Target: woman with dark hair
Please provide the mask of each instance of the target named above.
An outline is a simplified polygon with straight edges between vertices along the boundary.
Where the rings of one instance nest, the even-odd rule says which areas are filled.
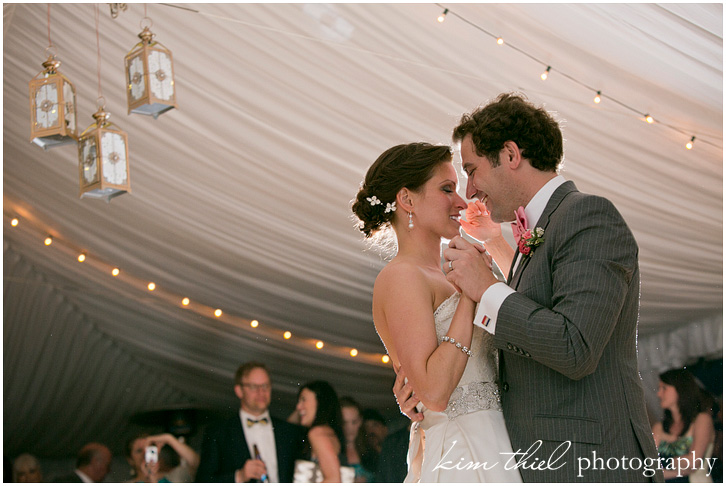
[[[504,422],[496,381],[498,373],[492,335],[474,325],[475,303],[448,281],[441,267],[441,240],[458,236],[462,227],[460,212],[468,207],[457,192],[458,180],[450,147],[425,143],[413,143],[393,147],[382,153],[369,169],[351,209],[360,221],[359,228],[367,238],[388,233],[398,252],[376,277],[373,293],[373,318],[376,329],[386,348],[395,369],[404,369],[410,385],[423,406],[423,421],[414,424],[409,449],[409,473],[405,481],[438,482],[522,482],[517,468],[505,467],[512,448]],[[498,263],[511,260],[514,252],[504,241],[503,251],[492,253]],[[503,241],[498,224],[484,226],[490,233],[489,238],[476,239]],[[491,258],[480,248],[481,257],[491,266]],[[423,443],[421,430],[425,430],[425,449]],[[445,270],[452,271],[451,262]]]
[[[694,458],[703,461],[710,457],[715,438],[715,431],[710,407],[712,403],[705,391],[701,390],[690,372],[684,369],[675,369],[661,373],[657,396],[664,411],[664,420],[653,425],[653,433],[661,460],[666,482],[712,482],[706,475],[709,471],[707,466],[700,468],[700,461],[694,462]]]
[[[377,457],[377,453],[371,450],[366,444],[365,431],[363,425],[362,407],[352,397],[341,397],[340,402],[343,421],[344,445],[343,455],[346,463],[355,469],[355,482],[375,482],[375,473]]]
[[[304,460],[296,461],[293,482],[353,482],[354,472],[352,468],[341,468],[340,455],[344,442],[342,414],[337,394],[330,384],[324,381],[314,381],[306,384],[300,389],[296,411],[291,420],[309,428],[307,434],[306,449],[303,453]]]

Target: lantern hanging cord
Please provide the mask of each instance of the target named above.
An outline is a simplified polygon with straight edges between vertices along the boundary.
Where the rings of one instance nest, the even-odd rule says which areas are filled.
[[[52,47],[51,37],[50,18],[50,9],[51,5],[49,2],[47,5],[47,17],[48,37],[48,48]]]
[[[97,64],[98,86],[98,94],[99,100],[102,96],[101,77],[101,58],[100,45],[99,22],[99,9],[97,3],[95,6],[94,4],[95,14],[96,40],[97,42]]]

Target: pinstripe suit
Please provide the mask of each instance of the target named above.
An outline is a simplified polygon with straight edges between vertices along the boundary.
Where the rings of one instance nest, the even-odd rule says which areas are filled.
[[[639,299],[638,247],[630,230],[613,205],[604,198],[579,193],[572,182],[566,182],[554,192],[536,226],[545,229],[544,242],[528,257],[523,258],[514,274],[509,276],[508,284],[517,291],[506,298],[498,312],[494,343],[500,350],[500,373],[503,408],[514,451],[527,451],[541,439],[542,445],[520,470],[525,482],[626,481],[652,481],[641,470],[631,470],[645,457],[658,457],[647,418],[643,392],[637,367],[636,339]],[[626,458],[629,464],[609,470],[616,462],[602,463],[602,470],[583,470],[578,478],[578,458],[594,459],[593,451],[599,459]],[[546,460],[553,454],[550,468],[539,471],[526,468],[535,464],[534,457]],[[562,459],[555,460],[566,447],[565,441],[573,441]]]

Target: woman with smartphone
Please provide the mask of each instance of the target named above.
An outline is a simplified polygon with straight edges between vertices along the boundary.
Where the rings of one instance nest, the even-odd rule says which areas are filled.
[[[126,443],[126,458],[132,468],[133,478],[128,482],[151,482],[162,483],[191,481],[199,463],[199,455],[190,447],[168,433],[150,436],[144,432],[135,436]],[[163,459],[162,448],[167,445],[180,456],[180,463],[174,468],[175,464],[168,464]]]

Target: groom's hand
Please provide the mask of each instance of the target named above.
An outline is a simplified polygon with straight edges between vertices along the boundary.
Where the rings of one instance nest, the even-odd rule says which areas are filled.
[[[396,368],[394,364],[394,369],[396,372],[396,379],[393,387],[393,391],[402,414],[404,415],[414,422],[422,421],[424,417],[422,413],[417,411],[415,407],[420,401],[414,394],[411,385],[405,382],[406,376],[401,367]]]
[[[493,284],[498,282],[492,271],[491,257],[486,253],[483,247],[473,245],[465,240],[460,236],[456,236],[449,242],[449,247],[442,252],[447,263],[443,265],[448,280],[462,291],[468,297],[475,302],[479,302],[483,293]]]

